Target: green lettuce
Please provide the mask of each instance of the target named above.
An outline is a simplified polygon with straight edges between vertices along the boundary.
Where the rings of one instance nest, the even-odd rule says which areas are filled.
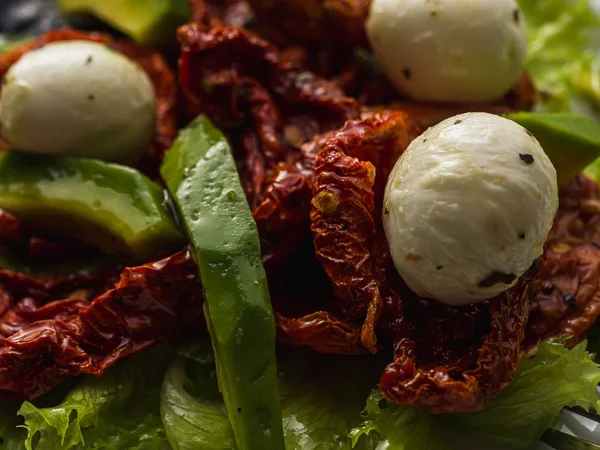
[[[367,436],[388,450],[456,450],[479,449],[484,441],[486,450],[528,450],[542,435],[564,406],[598,407],[600,403],[595,389],[600,381],[600,366],[592,361],[583,342],[571,350],[566,349],[561,343],[541,343],[535,356],[520,363],[513,383],[494,398],[490,405],[481,412],[470,414],[431,415],[422,411],[410,409],[385,401],[377,389],[369,396],[365,410],[366,420],[359,426],[352,430],[351,435],[354,443],[360,442]]]
[[[575,112],[587,114],[600,120],[600,62],[597,51],[600,47],[597,30],[600,25],[600,19],[592,10],[587,0],[517,0],[527,23],[529,44],[527,62],[527,67],[539,92],[537,109],[552,112]]]
[[[347,432],[361,421],[360,414],[365,399],[381,371],[381,360],[375,357],[347,357],[316,354],[306,350],[284,348],[280,353],[278,363],[280,374],[280,387],[286,448],[290,450],[352,449]],[[187,347],[180,358],[169,369],[163,383],[161,399],[161,414],[168,438],[175,450],[220,450],[235,448],[232,431],[218,386],[210,344],[196,344],[194,352]]]
[[[23,447],[23,443],[26,437],[26,431],[18,427],[23,423],[19,419],[17,414],[20,404],[16,402],[12,402],[1,400],[0,403],[0,410],[3,414],[0,414],[0,450],[21,450]]]
[[[31,37],[21,36],[7,36],[0,33],[0,53],[7,51],[16,46],[31,40]]]
[[[128,358],[108,370],[102,377],[86,376],[56,406],[38,407],[29,402],[24,402],[18,412],[23,418],[26,435],[24,444],[27,450],[105,449],[110,450],[158,450],[169,446],[160,417],[159,404],[160,385],[166,368],[171,360],[170,351],[164,348],[156,348]]]

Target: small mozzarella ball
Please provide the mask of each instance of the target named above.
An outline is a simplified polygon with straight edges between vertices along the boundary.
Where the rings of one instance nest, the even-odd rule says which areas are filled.
[[[421,296],[433,298],[450,305],[465,305],[491,298],[510,288],[541,254],[558,206],[558,189],[555,169],[538,142],[528,131],[513,121],[486,113],[468,113],[448,119],[429,129],[412,143],[397,162],[389,178],[384,196],[383,223],[395,266],[409,288]]]
[[[441,102],[486,102],[500,99],[516,83],[524,65],[526,54],[526,36],[524,23],[515,0],[373,0],[366,26],[368,36],[372,47],[387,75],[397,88],[415,100]]]
[[[143,69],[123,55],[101,44],[84,41],[65,41],[48,44],[26,54],[13,65],[5,76],[0,94],[0,125],[3,136],[17,149],[34,153],[96,158],[112,161],[135,162],[150,143],[155,131],[156,101],[154,88],[150,79]]]

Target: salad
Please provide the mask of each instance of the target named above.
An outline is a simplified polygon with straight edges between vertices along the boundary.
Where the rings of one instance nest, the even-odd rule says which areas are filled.
[[[587,0],[495,0],[472,2],[453,0],[60,0],[5,2],[0,11],[0,195],[0,449],[245,450],[321,449],[398,450],[532,449],[541,439],[556,449],[597,447],[559,432],[557,418],[566,409],[593,419],[598,410],[600,283],[600,99],[597,31],[600,21]]]

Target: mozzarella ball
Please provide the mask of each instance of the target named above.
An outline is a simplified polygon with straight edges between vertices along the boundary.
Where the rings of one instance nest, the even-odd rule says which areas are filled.
[[[515,0],[373,0],[366,26],[370,43],[388,77],[397,88],[415,100],[441,102],[487,102],[499,99],[516,83],[523,68],[526,55],[526,36],[524,23]]]
[[[450,305],[465,305],[491,298],[510,288],[541,254],[555,215],[558,203],[558,189],[555,169],[538,142],[528,131],[513,121],[486,113],[468,113],[448,119],[429,129],[413,142],[398,160],[389,178],[384,196],[383,223],[395,266],[407,285],[420,296],[433,298]]]
[[[101,44],[84,41],[65,41],[48,44],[23,56],[10,68],[4,79],[0,93],[0,123],[2,135],[17,149],[34,153],[94,158],[122,162],[135,162],[151,142],[155,131],[156,103],[154,87],[144,70],[123,55]]]

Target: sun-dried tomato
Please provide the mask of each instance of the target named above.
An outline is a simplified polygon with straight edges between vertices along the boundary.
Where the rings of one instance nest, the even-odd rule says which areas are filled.
[[[0,210],[0,246],[5,247],[11,247],[20,243],[22,239],[22,231],[21,222],[13,215],[4,210]]]
[[[382,303],[380,283],[375,274],[372,259],[372,251],[377,228],[382,232],[375,210],[375,194],[381,200],[389,173],[399,156],[419,133],[419,128],[402,113],[388,113],[374,116],[361,121],[350,121],[340,132],[333,135],[316,156],[315,169],[316,176],[312,201],[311,226],[317,257],[322,264],[333,285],[335,295],[341,303],[341,313],[352,322],[366,317],[363,328],[362,342],[368,350],[375,352],[376,339],[374,329]]]
[[[51,239],[33,235],[27,232],[26,228],[17,217],[6,211],[0,210],[0,249],[29,262],[52,262],[64,260],[71,257],[79,257],[88,256],[92,257],[97,253],[94,249],[82,243],[76,241],[65,239],[61,240]],[[7,268],[0,263],[0,269]]]
[[[219,27],[207,31],[201,24],[191,24],[180,29],[179,36],[183,48],[180,66],[180,75],[190,118],[201,112],[207,114],[226,135],[232,145],[242,180],[261,235],[263,258],[269,271],[278,270],[307,233],[313,174],[313,167],[304,160],[304,153],[301,149],[314,137],[342,126],[346,120],[360,116],[360,106],[356,101],[345,96],[333,83],[281,61],[280,55],[272,45],[248,32],[236,27]]]
[[[389,171],[403,150],[420,131],[404,113],[388,112],[380,114],[372,114],[366,119],[348,122],[342,130],[331,133],[319,143],[320,151],[316,154],[311,220],[316,254],[330,280],[333,297],[326,298],[328,290],[321,288],[321,295],[305,291],[304,296],[318,297],[316,304],[285,296],[276,283],[272,286],[281,339],[300,345],[307,345],[319,351],[338,353],[359,353],[365,349],[376,352],[384,343],[393,343],[394,359],[381,377],[380,386],[385,396],[396,402],[434,412],[471,412],[483,408],[497,392],[510,383],[518,361],[527,318],[527,301],[539,285],[526,276],[517,287],[490,301],[467,307],[451,307],[429,299],[419,298],[405,286],[394,267],[380,221],[383,190]],[[285,301],[299,303],[301,312],[285,313]],[[298,288],[287,280],[284,284]],[[383,181],[377,184],[378,173]]]
[[[36,275],[29,275],[5,269],[0,269],[0,290],[10,293],[11,297],[18,299],[30,297],[39,302],[44,303],[54,300],[70,297],[76,292],[83,290],[87,291],[90,295],[98,295],[110,288],[119,277],[122,267],[113,265],[96,271],[92,273],[75,273],[63,275],[44,274]]]
[[[161,55],[153,50],[123,39],[115,39],[105,34],[95,32],[91,33],[67,28],[59,30],[51,31],[32,41],[15,47],[6,52],[0,53],[0,80],[4,77],[9,68],[15,63],[26,53],[46,44],[57,41],[82,40],[102,43],[123,54],[137,63],[146,71],[154,85],[157,101],[157,127],[154,139],[139,163],[139,168],[152,178],[158,178],[158,169],[165,150],[170,147],[177,134],[178,126],[178,90],[175,75]]]
[[[532,351],[540,340],[570,338],[566,343],[570,348],[584,339],[587,331],[600,315],[600,196],[598,184],[581,175],[560,188],[559,196],[560,204],[554,224],[547,241],[545,252],[539,264],[539,277],[542,282],[541,288],[536,297],[532,300],[530,318],[528,323],[524,345],[525,351]]]
[[[0,391],[3,396],[19,400],[35,398],[51,389],[67,377],[82,374],[100,375],[119,359],[148,347],[160,340],[175,339],[192,324],[198,325],[202,309],[202,291],[193,259],[188,251],[183,251],[166,259],[139,267],[125,269],[115,287],[89,302],[76,298],[60,300],[45,304],[28,297],[22,298],[17,305],[0,319]]]
[[[290,0],[282,1],[260,0],[248,0],[251,6],[260,21],[264,23],[276,33],[288,36],[296,42],[307,43],[325,43],[334,42],[350,46],[355,45],[366,45],[367,40],[364,24],[368,13],[371,0]]]
[[[387,366],[382,375],[379,386],[384,396],[395,402],[434,413],[476,412],[486,406],[496,393],[511,383],[520,355],[520,347],[527,319],[527,301],[538,284],[525,278],[515,287],[488,302],[462,307],[450,307],[433,300],[419,298],[405,287],[391,303],[386,302],[382,314],[382,326],[394,341],[394,362]]]

